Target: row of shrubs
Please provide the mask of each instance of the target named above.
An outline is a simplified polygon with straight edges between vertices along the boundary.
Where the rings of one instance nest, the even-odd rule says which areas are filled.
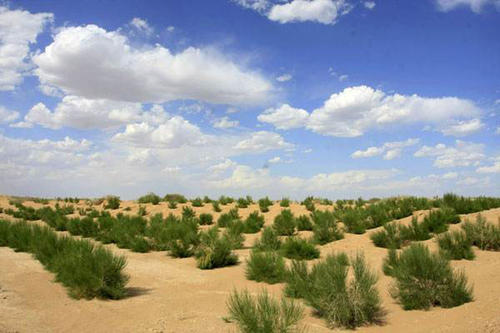
[[[96,246],[87,240],[78,240],[71,237],[59,236],[49,228],[36,225],[31,225],[24,222],[16,222],[12,223],[4,220],[0,220],[0,246],[8,246],[18,252],[25,252],[32,253],[35,258],[43,264],[45,268],[56,275],[56,280],[68,288],[69,295],[75,298],[85,298],[90,299],[94,297],[116,299],[126,296],[126,285],[129,278],[123,271],[126,266],[126,259],[121,256],[112,255],[112,252],[100,246]]]

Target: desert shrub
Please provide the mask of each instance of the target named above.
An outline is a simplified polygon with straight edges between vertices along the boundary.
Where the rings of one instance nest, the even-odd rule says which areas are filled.
[[[315,211],[314,197],[308,197],[304,199],[304,200],[301,204],[305,206],[307,210],[311,212]]]
[[[246,233],[250,234],[259,232],[263,226],[265,222],[263,215],[259,215],[258,211],[254,211],[245,219],[244,226],[244,233]]]
[[[253,298],[246,290],[240,293],[236,291],[233,292],[227,302],[227,306],[230,314],[229,319],[236,322],[240,331],[244,333],[289,333],[303,331],[298,325],[304,316],[304,311],[302,307],[296,303],[283,297],[279,301],[273,298],[265,291]]]
[[[228,240],[231,245],[232,249],[242,249],[245,238],[243,234],[245,227],[244,223],[241,220],[237,220],[230,224],[226,229],[224,233],[224,237]]]
[[[131,207],[127,207],[122,210],[126,211],[131,211]]]
[[[442,234],[437,238],[437,242],[442,255],[447,258],[451,260],[459,260],[464,259],[469,260],[473,260],[475,256],[472,247],[472,241],[468,239],[465,233],[460,231],[453,231]]]
[[[288,295],[296,297],[304,297],[308,304],[312,306],[318,315],[324,318],[331,327],[338,327],[353,328],[367,324],[380,323],[385,315],[376,286],[377,277],[368,267],[363,256],[359,254],[350,260],[343,252],[335,255],[331,255],[314,265],[310,272],[304,264],[293,262],[290,270],[287,275],[287,285],[285,291]],[[349,267],[352,267],[352,278],[348,279]]]
[[[117,196],[107,196],[106,199],[106,204],[104,207],[105,209],[109,209],[114,210],[119,208],[120,206],[120,198]]]
[[[368,221],[368,217],[365,210],[361,208],[357,207],[355,208],[350,208],[343,211],[340,218],[346,228],[347,232],[357,234],[363,234],[370,225]]]
[[[196,214],[194,210],[190,207],[185,206],[185,207],[182,208],[182,217],[186,219],[191,219],[196,217]]]
[[[456,272],[451,268],[449,260],[438,253],[431,253],[425,245],[417,243],[405,248],[399,255],[394,249],[389,251],[389,255],[384,260],[383,269],[385,274],[394,277],[396,281],[393,289],[391,292],[392,296],[400,302],[405,310],[422,309],[428,309],[433,306],[440,306],[446,308],[454,307],[472,301],[472,289],[467,284],[467,279],[463,272]]]
[[[248,259],[247,258],[246,275],[247,279],[259,282],[265,282],[270,284],[279,283],[284,281],[286,271],[285,262],[282,256],[276,252],[268,251],[269,252],[264,252],[252,250]]]
[[[298,260],[308,260],[312,259],[319,258],[321,252],[316,248],[314,244],[305,239],[298,237],[289,237],[284,242],[281,247],[281,252],[286,258]]]
[[[226,205],[234,202],[234,199],[231,197],[221,196],[218,201],[219,201],[221,205]]]
[[[166,194],[163,199],[163,201],[168,202],[174,202],[183,204],[188,202],[184,195],[179,194]]]
[[[317,243],[322,245],[336,240],[342,239],[343,235],[342,231],[338,229],[337,222],[332,212],[326,211],[314,211],[311,216],[313,223],[313,227],[314,239]]]
[[[145,243],[138,239],[143,238],[146,231],[147,222],[142,216],[136,216],[124,215],[120,213],[115,218],[108,215],[99,216],[97,220],[99,227],[99,232],[96,238],[104,243],[114,243],[121,248],[127,248],[133,250],[137,249],[141,252],[145,252],[143,248]],[[141,242],[141,247],[136,245]]]
[[[300,215],[297,219],[297,229],[300,231],[308,230],[312,230],[313,228],[313,226],[310,218],[306,215]]]
[[[320,204],[323,205],[333,205],[333,201],[328,199],[329,198],[321,198],[320,200]]]
[[[198,197],[196,198],[191,200],[191,203],[193,207],[203,207],[204,205],[204,203],[202,199]]]
[[[467,220],[462,226],[462,228],[466,234],[467,239],[472,243],[472,245],[476,246],[482,250],[499,251],[500,249],[500,219],[496,226],[492,224],[486,222],[485,218],[479,214],[478,214],[476,218],[476,223],[472,223]]]
[[[395,223],[392,223],[384,225],[384,229],[378,231],[372,234],[370,237],[376,247],[394,248],[398,249],[409,244],[412,241],[420,241],[432,238],[426,225],[422,223],[418,223],[417,217],[413,217],[411,223],[407,226]]]
[[[269,212],[269,207],[273,205],[273,202],[267,197],[263,198],[260,198],[258,202],[260,211],[263,213]]]
[[[230,241],[225,237],[220,237],[217,226],[201,233],[200,240],[200,244],[197,249],[195,254],[198,267],[201,269],[210,269],[232,265],[236,264],[238,261],[237,255],[232,252],[232,247]]]
[[[73,218],[68,220],[67,227],[67,231],[72,235],[80,235],[84,237],[96,237],[98,232],[98,225],[94,222],[93,218],[87,217],[82,218],[84,219],[77,218]]]
[[[96,297],[102,298],[119,299],[126,295],[125,287],[129,277],[122,272],[126,265],[125,257],[112,255],[112,252],[100,246],[96,246],[86,240],[79,240],[68,237],[60,237],[53,231],[46,227],[41,227],[37,225],[29,225],[23,222],[12,224],[6,221],[0,221],[0,245],[6,245],[20,251],[30,252],[50,271],[56,274],[56,280],[68,288],[68,293],[75,298],[85,298],[90,299]]]
[[[240,208],[247,208],[249,204],[249,202],[245,199],[247,198],[239,198],[237,201],[237,207]]]
[[[212,203],[212,207],[215,213],[216,212],[221,212],[221,209],[218,201],[213,201]]]
[[[282,198],[282,200],[280,202],[280,206],[282,207],[286,207],[286,208],[290,206],[290,200],[287,198]]]
[[[171,209],[176,209],[177,207],[177,202],[173,201],[169,201],[168,204],[168,208]]]
[[[203,202],[207,204],[212,202],[212,201],[208,196],[204,196],[203,201]]]
[[[154,193],[151,192],[147,194],[143,196],[142,196],[138,199],[138,203],[145,204],[150,203],[154,205],[157,205],[161,200],[161,198],[157,195]]]
[[[458,214],[467,214],[490,209],[500,207],[500,198],[484,197],[470,198],[464,197],[460,197],[452,193],[448,193],[443,196],[439,203],[442,208],[444,206],[453,208]]]
[[[295,232],[296,225],[296,221],[294,216],[290,209],[284,209],[280,214],[276,216],[274,220],[273,227],[279,235],[288,236],[293,235]]]
[[[206,213],[202,213],[199,215],[199,219],[200,225],[209,225],[213,224],[213,218],[212,214]]]
[[[165,239],[171,256],[180,258],[189,257],[193,255],[200,241],[200,236],[198,232],[198,224],[196,220],[187,218],[180,219],[176,218],[169,218],[165,227]]]
[[[220,227],[227,227],[234,223],[241,220],[238,212],[238,208],[232,208],[234,209],[230,209],[228,213],[224,213],[220,215],[217,224]]]
[[[138,216],[143,216],[147,215],[146,207],[144,206],[139,206],[138,211]]]
[[[257,239],[254,244],[254,248],[261,251],[272,251],[279,250],[281,246],[281,242],[276,231],[273,228],[269,227],[265,227],[261,235],[260,239]]]
[[[423,223],[429,231],[436,234],[447,231],[448,227],[448,224],[455,224],[460,222],[460,217],[456,213],[454,209],[446,207],[435,210],[431,210],[427,216],[425,216]]]

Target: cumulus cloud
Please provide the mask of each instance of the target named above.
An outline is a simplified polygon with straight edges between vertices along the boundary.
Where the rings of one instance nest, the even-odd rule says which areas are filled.
[[[287,73],[281,75],[277,77],[276,76],[276,80],[280,82],[284,82],[288,81],[292,79],[292,75]]]
[[[275,164],[281,162],[281,158],[279,156],[275,156],[277,157],[274,157],[268,160],[268,163],[271,164]]]
[[[45,25],[53,20],[53,14],[49,13],[39,13],[33,14],[27,11],[21,10],[11,10],[8,8],[0,6],[0,91],[5,91],[12,90],[23,81],[23,77],[30,68],[29,59],[30,45],[36,42],[36,38],[43,30]]]
[[[376,5],[377,4],[373,1],[365,1],[364,3],[364,7],[370,10],[374,9]]]
[[[279,129],[289,129],[303,127],[307,122],[309,115],[307,111],[303,109],[295,108],[287,104],[283,104],[278,108],[270,108],[265,111],[257,117],[259,121],[272,124]]]
[[[54,37],[53,42],[40,54],[33,57],[34,62],[38,67],[35,72],[43,85],[55,87],[68,94],[80,96],[90,99],[103,99],[134,102],[163,102],[182,99],[192,99],[215,103],[240,104],[260,104],[268,99],[273,89],[272,84],[260,74],[255,71],[249,70],[233,62],[215,50],[190,47],[175,55],[168,49],[160,45],[139,48],[130,44],[127,38],[118,31],[108,31],[95,25],[89,25],[80,27],[69,27],[61,29]]]
[[[459,121],[455,124],[450,125],[442,129],[441,132],[445,135],[449,135],[453,136],[460,137],[472,134],[480,130],[484,125],[480,119],[477,118],[466,121]]]
[[[466,167],[471,166],[478,166],[485,157],[483,144],[479,144],[458,140],[456,140],[455,147],[449,147],[444,144],[438,144],[435,146],[424,146],[417,151],[414,155],[416,157],[431,157],[435,158],[434,162],[434,166],[441,168]]]
[[[19,112],[10,110],[2,106],[0,106],[0,123],[8,123],[12,122],[18,118],[19,116]]]
[[[402,152],[402,149],[408,147],[416,145],[420,140],[417,138],[411,138],[404,141],[388,142],[379,147],[370,147],[365,150],[358,150],[351,154],[351,158],[363,158],[377,156],[383,154],[385,151],[384,159],[391,160],[400,156]]]
[[[352,7],[349,3],[343,0],[294,0],[284,4],[276,4],[272,6],[267,16],[270,20],[282,23],[300,22],[311,21],[326,24],[334,24],[338,17],[349,12]]]
[[[142,18],[134,17],[130,22],[131,26],[147,35],[151,35],[154,31],[154,30],[145,19],[140,19]]]
[[[265,131],[258,131],[250,134],[250,136],[238,142],[234,147],[237,151],[253,153],[260,153],[272,150],[284,149],[285,150],[294,150],[294,145],[286,141],[282,136],[276,133]]]
[[[231,128],[239,126],[239,121],[235,120],[230,120],[229,117],[225,116],[214,120],[212,123],[214,128],[218,128],[223,129]]]
[[[481,173],[500,173],[500,157],[496,157],[495,159],[494,157],[494,164],[489,166],[483,166],[476,169],[476,172]]]
[[[472,11],[476,13],[480,13],[485,6],[491,5],[495,5],[500,10],[500,0],[435,0],[439,10],[446,12],[462,7],[469,7]]]

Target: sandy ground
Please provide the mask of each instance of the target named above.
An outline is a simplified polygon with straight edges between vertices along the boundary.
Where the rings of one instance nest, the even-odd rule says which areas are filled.
[[[175,259],[168,256],[165,252],[135,253],[108,245],[110,249],[127,257],[128,261],[127,272],[130,276],[129,297],[120,301],[86,300],[75,300],[68,297],[65,288],[53,281],[53,275],[43,269],[40,263],[25,253],[16,253],[8,248],[0,248],[0,332],[236,332],[236,325],[226,323],[222,318],[227,315],[226,300],[232,290],[245,288],[256,293],[265,288],[277,296],[281,294],[282,284],[271,285],[245,280],[245,259],[249,253],[249,248],[236,251],[240,257],[240,265],[205,271],[197,268],[194,258]],[[477,258],[473,261],[452,261],[453,267],[464,270],[474,288],[474,302],[450,309],[435,308],[428,311],[404,311],[390,296],[388,291],[393,279],[382,275],[381,266],[387,250],[374,247],[368,236],[377,229],[373,229],[362,235],[345,234],[345,239],[321,246],[321,257],[335,251],[344,251],[351,255],[363,250],[367,260],[379,276],[378,288],[387,312],[386,325],[359,328],[359,332],[500,332],[500,253],[475,250]],[[330,332],[322,319],[313,316],[310,308],[306,308],[305,326],[309,332]],[[182,204],[175,210],[168,209],[166,202],[156,206],[146,205],[148,214],[173,212],[180,213]],[[270,224],[282,208],[276,203],[266,215],[266,224]],[[500,215],[500,208],[481,213],[491,222],[496,223]],[[126,207],[131,207],[131,213],[135,213],[139,206],[133,202],[122,202],[121,210]],[[295,214],[307,213],[304,207],[294,204],[290,207]],[[259,207],[254,205],[246,209],[240,209],[240,215],[245,216]],[[250,246],[258,235],[247,235],[245,245]],[[0,207],[9,207],[7,197],[0,197]],[[210,204],[195,211],[213,213]],[[433,239],[425,242],[434,249],[435,245]],[[474,220],[475,213],[461,217]],[[396,223],[406,223],[412,218],[405,218]],[[39,207],[43,205],[31,203],[24,204]],[[230,206],[222,206],[224,213]],[[415,212],[421,216],[425,212]],[[8,217],[0,213],[0,218]],[[452,229],[460,227],[453,224]]]

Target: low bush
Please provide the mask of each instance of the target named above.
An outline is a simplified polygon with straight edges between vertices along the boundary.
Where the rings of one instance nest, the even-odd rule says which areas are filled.
[[[198,232],[198,224],[196,220],[187,218],[182,220],[172,217],[166,220],[168,220],[166,224],[164,234],[165,240],[171,256],[182,258],[192,256],[200,242],[200,236]]]
[[[183,204],[188,202],[184,195],[179,194],[166,194],[163,199],[163,201],[168,202],[174,202]]]
[[[301,204],[305,206],[307,210],[311,212],[315,211],[314,197],[307,197]]]
[[[230,209],[228,213],[224,213],[220,215],[218,220],[217,223],[218,227],[227,227],[236,222],[240,221],[240,217],[238,212],[238,208],[232,208],[234,209]]]
[[[254,248],[261,251],[272,251],[279,250],[281,246],[281,242],[276,231],[273,228],[269,227],[265,227],[261,235],[260,239],[257,239],[254,244]]]
[[[226,205],[234,202],[234,199],[230,197],[222,196],[218,200],[221,205]]]
[[[168,204],[168,208],[171,209],[176,209],[177,207],[177,202],[173,201],[169,201]]]
[[[337,240],[344,238],[343,233],[338,227],[337,222],[332,212],[326,211],[318,211],[320,210],[312,212],[311,216],[313,224],[314,241],[321,245]]]
[[[200,238],[201,242],[196,251],[197,266],[201,269],[210,269],[232,265],[236,264],[238,261],[237,255],[233,253],[230,241],[225,237],[221,237],[217,227],[214,227],[205,232],[202,232]]]
[[[82,218],[84,219],[77,218],[73,218],[69,220],[67,224],[67,228],[68,232],[72,235],[80,235],[84,237],[96,237],[98,233],[98,225],[94,222],[93,218],[87,217]]]
[[[367,213],[365,209],[358,207],[354,208],[345,209],[341,215],[340,219],[346,227],[346,231],[350,233],[359,234],[363,234],[370,226]]]
[[[484,197],[471,198],[465,197],[460,197],[452,193],[448,193],[442,196],[444,197],[439,201],[440,206],[444,206],[453,208],[458,214],[468,214],[481,211],[490,209],[500,207],[500,198]]]
[[[310,218],[306,215],[300,215],[297,219],[297,228],[299,231],[303,231],[307,230],[309,231],[313,229],[313,226]]]
[[[214,212],[221,212],[221,209],[218,201],[214,201],[213,200],[212,205]]]
[[[290,199],[286,198],[282,198],[282,200],[280,202],[280,207],[283,207],[288,208],[290,205]]]
[[[476,223],[472,223],[467,220],[462,226],[462,228],[466,234],[467,239],[472,243],[472,245],[476,246],[482,250],[496,251],[500,251],[500,219],[496,226],[487,222],[485,218],[482,215],[478,214],[476,218]]]
[[[302,328],[298,325],[304,316],[304,311],[302,307],[296,303],[283,297],[279,301],[273,298],[265,291],[253,298],[246,290],[240,293],[236,291],[233,292],[227,302],[227,306],[229,311],[229,320],[236,322],[240,331],[244,333],[284,333],[301,332]]]
[[[212,202],[212,198],[211,200],[208,196],[204,196],[203,201],[203,202],[207,204]]]
[[[57,282],[61,282],[68,289],[69,295],[75,298],[85,298],[90,299],[96,297],[114,299],[123,298],[126,294],[125,287],[128,281],[128,276],[122,272],[126,265],[126,259],[121,256],[116,256],[110,251],[100,246],[96,246],[86,240],[79,240],[68,237],[60,237],[53,231],[46,227],[41,227],[37,225],[29,225],[23,222],[15,223],[0,220],[0,246],[8,246],[20,251],[29,252],[44,265],[47,270],[55,273]]]
[[[440,306],[446,308],[454,307],[472,301],[472,288],[468,286],[467,279],[463,272],[456,272],[451,268],[449,260],[438,253],[431,253],[425,245],[417,243],[405,248],[399,255],[394,249],[389,251],[389,255],[384,260],[383,269],[385,274],[394,277],[396,281],[394,287],[391,292],[391,295],[400,302],[405,310],[422,309],[428,309],[433,306]]]
[[[232,249],[242,249],[245,238],[243,234],[245,227],[244,223],[241,220],[237,220],[229,225],[226,229],[224,233],[224,237],[228,240],[231,245]]]
[[[376,247],[393,248],[398,249],[409,244],[412,241],[423,241],[431,238],[431,235],[426,225],[422,223],[418,223],[417,217],[413,217],[411,223],[407,226],[395,223],[386,224],[383,229],[373,233],[370,237]]]
[[[244,233],[251,234],[259,232],[263,226],[265,222],[264,217],[257,212],[259,211],[254,211],[245,219],[244,226]]]
[[[119,208],[120,206],[120,198],[117,196],[107,196],[106,199],[106,204],[104,207],[105,209],[109,209],[114,210]]]
[[[265,252],[252,250],[248,259],[247,258],[246,275],[247,279],[259,282],[265,282],[271,284],[279,283],[284,281],[286,271],[285,262],[282,256],[276,252],[269,251]]]
[[[144,206],[139,206],[138,211],[138,216],[143,216],[147,215],[146,207]]]
[[[269,207],[273,205],[273,202],[267,197],[263,198],[260,198],[258,202],[260,211],[263,213],[269,212]]]
[[[199,219],[200,225],[209,225],[213,224],[213,218],[212,214],[206,213],[202,213],[199,215]]]
[[[161,198],[157,195],[154,193],[151,192],[147,194],[143,196],[142,196],[138,199],[138,203],[143,204],[152,203],[150,204],[157,205],[161,200]]]
[[[196,213],[195,212],[191,207],[186,206],[182,208],[182,217],[186,219],[191,219],[196,217]]]
[[[286,258],[298,260],[309,260],[319,258],[321,252],[316,248],[314,244],[307,240],[299,237],[289,237],[284,242],[281,247],[281,252]]]
[[[198,197],[196,198],[191,200],[191,205],[194,207],[203,207],[204,205],[204,203],[202,199]]]
[[[294,234],[295,233],[296,225],[296,220],[293,214],[290,209],[284,209],[280,214],[276,216],[274,220],[273,227],[279,235],[285,236],[289,236]]]
[[[422,222],[424,226],[428,231],[432,233],[437,234],[444,232],[448,230],[448,224],[454,224],[460,222],[460,218],[455,212],[452,208],[442,208],[435,210],[431,210],[424,218],[423,222]]]
[[[287,296],[294,298],[305,298],[310,290],[311,282],[307,263],[303,260],[293,260],[289,268],[286,273],[286,285],[284,291]]]
[[[468,239],[465,233],[460,231],[451,231],[453,232],[448,232],[441,235],[437,238],[437,242],[442,255],[448,259],[453,260],[459,260],[464,259],[469,260],[473,260],[475,256],[472,247],[472,241]]]
[[[237,201],[237,207],[240,208],[248,208],[249,202],[245,199],[247,198],[239,198]]]

